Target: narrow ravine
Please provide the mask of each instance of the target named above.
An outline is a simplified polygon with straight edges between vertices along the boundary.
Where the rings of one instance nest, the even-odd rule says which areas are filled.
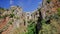
[[[40,10],[39,13],[39,15],[36,26],[36,34],[39,34],[39,30],[40,31],[42,27],[42,22],[41,24],[42,19],[42,15]]]

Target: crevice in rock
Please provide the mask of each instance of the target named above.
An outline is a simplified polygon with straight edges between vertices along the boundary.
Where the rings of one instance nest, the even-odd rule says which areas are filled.
[[[2,34],[3,31],[0,31],[0,34]]]
[[[45,22],[46,24],[50,24],[50,19]]]
[[[39,32],[42,28],[42,22],[41,24],[42,18],[41,12],[39,12],[39,15],[36,26],[36,34],[39,34]]]

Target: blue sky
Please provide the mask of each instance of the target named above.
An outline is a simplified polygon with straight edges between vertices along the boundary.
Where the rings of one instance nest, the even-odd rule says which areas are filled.
[[[42,0],[0,0],[0,7],[7,8],[8,8],[12,5],[18,5],[22,7],[23,11],[30,12],[28,11],[32,11],[38,8],[39,5],[41,4]]]

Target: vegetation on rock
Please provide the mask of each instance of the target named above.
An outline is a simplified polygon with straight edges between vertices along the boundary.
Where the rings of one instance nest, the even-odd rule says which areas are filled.
[[[29,24],[27,28],[28,30],[27,34],[36,34],[36,31],[35,26],[36,26],[35,22],[31,22],[33,21],[29,22]]]
[[[51,0],[47,0],[47,3],[50,3]]]

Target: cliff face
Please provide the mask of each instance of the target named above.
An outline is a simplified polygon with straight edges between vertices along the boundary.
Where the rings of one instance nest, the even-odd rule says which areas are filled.
[[[48,32],[48,34],[54,33],[53,34],[60,34],[60,31],[59,30],[60,30],[60,27],[59,26],[60,26],[60,23],[59,22],[60,22],[60,0],[43,0],[43,2],[42,2],[41,13],[44,20],[46,20],[44,24],[42,24],[42,30],[44,30],[43,34],[46,34],[46,30]],[[47,24],[48,22],[49,24]],[[50,29],[51,31],[49,31]],[[43,22],[42,23],[43,23]],[[50,23],[49,22],[50,22]],[[58,23],[59,23],[59,24]],[[44,25],[45,24],[45,25]],[[54,28],[55,28],[55,29]],[[44,30],[45,29],[45,30]],[[53,29],[54,29],[54,30]],[[44,32],[45,32],[45,33]],[[50,32],[50,33],[49,32]]]
[[[4,11],[0,16],[0,31],[1,33],[0,34],[14,34],[16,31],[14,31],[18,28],[20,30],[16,30],[19,31],[21,32],[19,33],[26,32],[23,30],[26,30],[26,28],[24,24],[26,23],[24,23],[25,17],[25,13],[23,13],[21,7],[13,6],[11,6],[11,8],[7,10]],[[18,32],[16,33],[17,34],[18,34]],[[7,26],[8,26],[8,27],[7,28]],[[10,31],[10,29],[11,29],[11,30]],[[11,33],[9,33],[9,32],[10,32]]]
[[[32,31],[33,33],[40,34],[40,33],[43,33],[43,34],[60,34],[60,0],[42,0],[43,2],[42,2],[42,7],[40,9],[37,9],[36,11],[32,13],[33,14],[25,13],[22,11],[22,8],[17,6],[11,6],[10,9],[7,10],[2,10],[1,8],[0,11],[3,11],[3,12],[0,12],[0,34],[2,33],[2,34],[5,34],[6,33],[6,34],[25,34],[27,31],[29,29],[28,33],[29,32],[29,34],[32,32],[29,32],[29,31]],[[28,21],[30,21],[28,25]],[[33,25],[34,23],[35,25]],[[32,30],[31,27],[32,27]],[[31,19],[31,21],[30,20]],[[46,20],[44,21],[44,20]],[[30,23],[32,23],[30,24]],[[27,28],[29,28],[27,29]],[[39,32],[39,31],[41,31]],[[29,14],[29,15],[28,14]],[[32,21],[32,22],[31,22]],[[29,24],[30,24],[30,25]],[[31,24],[32,24],[32,25]],[[26,27],[27,26],[27,27]],[[34,32],[33,31],[34,31]],[[9,33],[10,32],[10,33]]]
[[[58,0],[43,0],[42,6],[41,10],[43,18],[44,19],[48,16],[52,16],[50,15],[55,14],[59,11],[56,10],[60,7],[60,1]]]

